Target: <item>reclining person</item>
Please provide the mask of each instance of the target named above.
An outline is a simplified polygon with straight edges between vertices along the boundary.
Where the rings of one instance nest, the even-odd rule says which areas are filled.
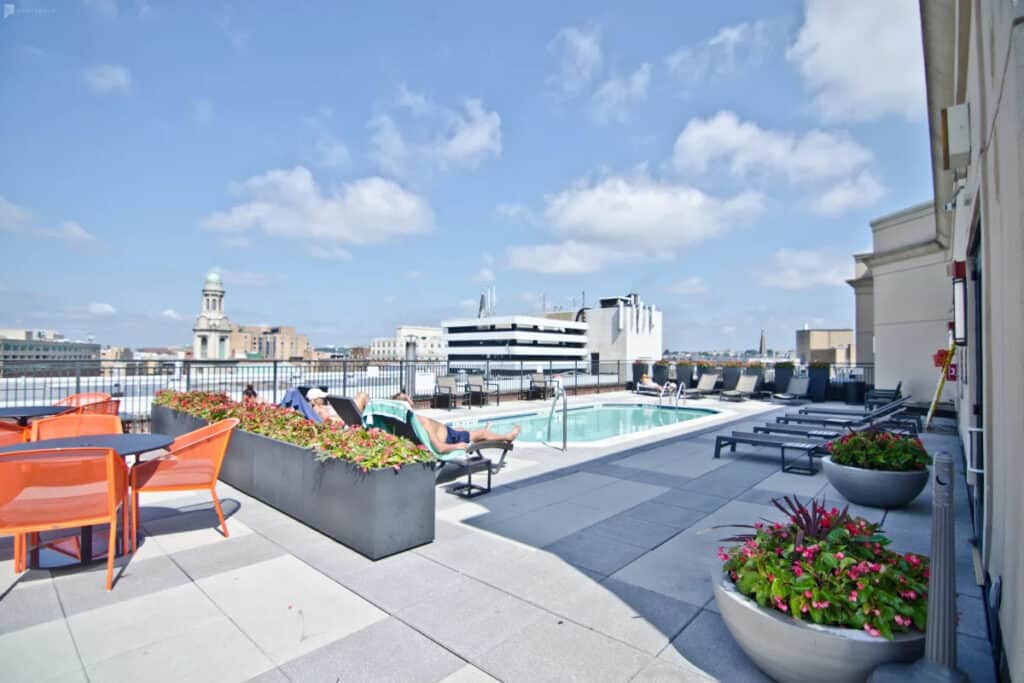
[[[649,375],[645,373],[641,377],[638,384],[640,388],[656,391],[660,393],[663,389],[663,386],[653,381]],[[674,391],[677,385],[673,382],[667,382],[665,386],[669,391]]]
[[[430,437],[431,445],[436,453],[443,454],[466,449],[471,443],[486,441],[513,441],[520,433],[520,428],[517,424],[508,434],[500,434],[489,431],[489,422],[481,429],[469,431],[455,429],[443,423],[421,415],[415,414],[421,425]],[[399,392],[392,396],[393,400],[406,401],[414,410],[414,404],[410,397],[403,392]]]

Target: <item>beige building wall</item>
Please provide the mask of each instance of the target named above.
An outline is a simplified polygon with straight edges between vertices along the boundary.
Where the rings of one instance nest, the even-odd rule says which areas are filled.
[[[856,363],[856,351],[854,345],[854,332],[850,329],[811,329],[796,331],[796,354],[801,363],[820,362],[847,364]]]
[[[933,177],[937,207],[938,234],[949,236],[954,260],[966,262],[968,272],[981,275],[968,277],[967,344],[956,354],[966,380],[958,385],[959,417],[962,438],[969,444],[969,427],[983,430],[976,462],[984,473],[967,477],[981,503],[977,516],[982,567],[990,584],[1001,584],[1001,601],[996,612],[1004,650],[999,663],[1005,680],[1024,680],[1024,498],[1019,491],[1024,478],[1024,347],[1024,122],[1024,3],[1007,0],[933,2],[921,1]],[[969,106],[970,136],[969,163],[957,170],[944,163],[943,109],[963,102]],[[941,210],[949,202],[952,212]]]

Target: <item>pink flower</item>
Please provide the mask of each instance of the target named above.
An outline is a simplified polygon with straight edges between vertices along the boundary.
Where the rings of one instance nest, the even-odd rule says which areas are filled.
[[[808,606],[805,604],[801,606],[801,613],[807,613],[809,610]]]
[[[718,558],[722,561],[728,561],[729,557],[728,553],[724,549],[724,547],[719,547],[717,553]]]
[[[807,589],[804,593],[804,596],[807,598],[811,598],[814,596],[813,595],[812,591],[808,590]]]
[[[835,556],[837,560],[841,560],[845,557],[844,553],[840,551],[835,553]]]
[[[919,566],[921,562],[919,557],[911,553],[905,556],[905,558],[909,564],[913,567]]]
[[[857,602],[858,596],[858,592],[855,590],[850,592],[849,597],[849,601],[855,603]]]
[[[794,573],[797,577],[801,577],[804,573],[802,567],[798,564],[800,563],[795,563],[792,567]]]
[[[866,623],[864,626],[864,630],[870,635],[874,637],[880,636],[880,631],[874,628],[869,624]]]

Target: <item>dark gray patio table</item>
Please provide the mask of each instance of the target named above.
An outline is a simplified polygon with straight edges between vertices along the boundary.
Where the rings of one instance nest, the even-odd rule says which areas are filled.
[[[0,408],[0,419],[16,419],[19,426],[27,426],[28,419],[51,416],[75,409],[68,406],[38,405],[36,406],[29,406]]]
[[[139,454],[168,447],[173,441],[173,437],[163,434],[106,434],[102,435],[87,435],[29,442],[0,448],[0,454],[6,454],[43,449],[110,448],[123,457],[134,455],[137,461]],[[95,561],[105,560],[105,554],[93,556],[93,525],[81,527],[78,564],[85,565]],[[41,568],[39,556],[39,548],[34,548],[30,554],[30,563],[35,568]],[[47,568],[66,565],[71,563],[61,561],[63,557],[47,561]],[[64,557],[70,553],[57,550]],[[123,553],[119,539],[119,553]]]

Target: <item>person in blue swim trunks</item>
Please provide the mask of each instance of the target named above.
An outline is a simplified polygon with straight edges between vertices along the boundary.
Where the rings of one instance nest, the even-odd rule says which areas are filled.
[[[520,428],[517,424],[508,434],[501,434],[490,431],[488,422],[482,429],[472,430],[461,430],[424,416],[415,414],[420,423],[429,435],[433,449],[438,453],[447,453],[464,449],[472,443],[495,440],[500,441],[513,441],[520,434]],[[405,401],[414,408],[413,401],[405,394],[400,392],[391,397],[392,399]]]

